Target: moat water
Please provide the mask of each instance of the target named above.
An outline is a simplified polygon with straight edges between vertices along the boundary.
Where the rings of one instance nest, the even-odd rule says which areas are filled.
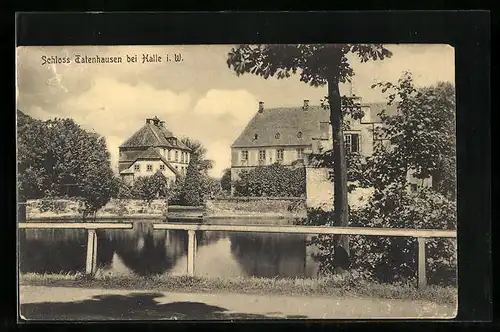
[[[201,231],[197,233],[197,250],[195,264],[196,275],[204,276],[237,277],[253,276],[262,277],[312,277],[317,275],[318,265],[313,256],[313,250],[307,245],[308,235],[295,234],[227,232],[215,231]],[[186,231],[176,230],[153,230],[152,223],[145,221],[135,221],[133,229],[113,230],[97,230],[97,264],[99,273],[110,275],[146,276],[168,274],[180,275],[186,273],[187,265],[187,250],[188,236]],[[86,230],[70,229],[20,229],[19,234],[20,273],[69,273],[85,271],[87,236]],[[210,224],[243,224],[241,220],[222,219],[224,220],[210,220]],[[265,224],[288,224],[287,220],[266,220]],[[245,219],[245,224],[252,222]]]

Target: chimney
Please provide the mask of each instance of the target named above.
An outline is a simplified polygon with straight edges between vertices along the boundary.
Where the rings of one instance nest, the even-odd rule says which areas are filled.
[[[264,111],[264,102],[260,101],[259,103],[259,107],[258,112],[261,113]]]
[[[150,124],[152,121],[152,119],[150,118],[146,118],[146,124]]]
[[[308,110],[309,106],[309,101],[308,99],[304,99],[303,104],[303,110],[306,111]]]

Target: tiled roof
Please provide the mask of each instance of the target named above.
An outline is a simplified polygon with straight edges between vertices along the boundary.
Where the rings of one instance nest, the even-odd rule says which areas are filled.
[[[329,111],[319,106],[309,106],[309,110],[305,111],[300,107],[292,108],[282,108],[264,109],[261,114],[258,111],[248,124],[240,136],[235,141],[231,147],[267,146],[274,145],[295,145],[310,144],[312,138],[319,136],[319,122],[328,122],[329,116]]]
[[[329,111],[319,106],[309,106],[307,112],[301,107],[276,108],[264,109],[261,113],[257,112],[240,135],[234,142],[231,147],[288,146],[306,145],[310,144],[313,138],[321,137],[322,133],[320,127],[320,122],[329,122]],[[386,109],[388,114],[394,114],[396,110],[394,106],[388,106],[384,103],[362,103],[361,106],[370,106],[371,112],[372,122],[380,122],[380,118],[378,114],[382,109]]]
[[[174,168],[160,153],[155,147],[150,147],[139,155],[137,156],[136,160],[131,163],[127,168],[128,168],[132,165],[138,160],[160,160],[177,176],[181,175],[180,174],[177,169]]]
[[[121,148],[142,147],[164,147],[177,148],[189,151],[190,149],[184,144],[179,140],[175,138],[171,131],[170,131],[161,124],[147,123],[137,131],[127,140],[120,146]]]

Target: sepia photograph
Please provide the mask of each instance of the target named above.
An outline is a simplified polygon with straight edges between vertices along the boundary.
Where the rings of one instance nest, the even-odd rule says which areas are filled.
[[[452,319],[457,315],[458,297],[457,264],[456,108],[454,47],[446,44],[209,44],[205,45],[21,46],[16,47],[16,96],[18,287],[18,314],[21,321],[200,320],[367,319]]]

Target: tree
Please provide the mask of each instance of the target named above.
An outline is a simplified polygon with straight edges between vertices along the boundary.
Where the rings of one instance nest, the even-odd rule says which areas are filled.
[[[149,204],[155,199],[160,198],[164,198],[168,197],[168,183],[167,178],[163,175],[161,171],[157,171],[156,173],[151,176],[143,177],[139,177],[135,180],[134,184],[133,189],[134,196],[144,200]]]
[[[205,184],[203,174],[199,171],[197,162],[191,159],[188,166],[180,199],[181,204],[192,206],[199,206],[203,204],[204,193],[205,189]]]
[[[201,142],[188,138],[184,137],[180,140],[191,149],[191,153],[188,167],[181,191],[179,196],[179,200],[181,204],[191,205],[195,206],[202,205],[205,197],[211,194],[217,186],[214,186],[213,179],[210,178],[208,174],[209,170],[213,168],[213,161],[205,158],[207,150],[204,147]]]
[[[449,83],[439,83],[432,87],[416,88],[413,83],[411,74],[405,72],[397,84],[383,83],[375,84],[388,93],[388,103],[397,103],[397,114],[389,116],[381,113],[383,124],[375,134],[388,143],[376,145],[373,155],[361,163],[353,159],[349,166],[350,180],[356,180],[361,186],[374,188],[374,192],[366,206],[351,213],[351,226],[363,227],[456,229],[456,204],[454,200],[455,186],[455,141],[454,137],[455,119],[455,95],[453,86]],[[412,280],[416,274],[416,244],[414,239],[352,236],[351,268],[360,269],[376,280],[387,282]],[[429,239],[427,243],[427,265],[429,269],[429,281],[435,283],[453,283],[456,279],[456,245],[452,239]],[[319,259],[324,270],[329,271],[336,267],[331,247],[331,238],[326,235],[313,238],[313,243],[320,246]],[[408,191],[408,170],[414,171],[413,176],[420,178],[433,177],[433,188],[421,188],[415,193]],[[329,217],[318,215],[312,222],[323,223]]]
[[[281,79],[287,78],[300,71],[300,80],[315,87],[327,85],[328,94],[327,99],[330,112],[330,120],[332,127],[333,150],[334,158],[333,168],[334,176],[334,205],[337,225],[348,226],[349,221],[348,208],[347,167],[342,124],[344,115],[341,108],[341,97],[338,84],[348,82],[354,74],[347,57],[348,53],[355,53],[363,63],[372,60],[382,60],[393,55],[391,52],[380,44],[336,44],[306,45],[300,44],[298,45],[238,45],[229,52],[227,61],[228,67],[233,69],[238,76],[247,73],[254,74],[265,78],[274,77]],[[339,237],[338,242],[348,253],[348,237]]]
[[[383,88],[384,93],[389,90],[388,102],[397,104],[397,114],[393,116],[381,115],[384,125],[375,134],[389,142],[388,146],[378,145],[373,155],[369,160],[364,174],[370,181],[365,180],[366,184],[378,188],[382,188],[393,182],[405,183],[409,169],[414,172],[413,177],[424,179],[432,176],[434,190],[435,190],[451,199],[455,199],[456,165],[455,110],[455,90],[451,83],[440,82],[436,85],[419,89],[414,86],[411,73],[405,72],[397,84],[381,83],[375,85]]]
[[[84,205],[82,211],[84,217],[94,213],[109,201],[117,189],[110,163],[110,156],[104,138],[95,133],[87,132],[71,119],[54,119],[46,121],[35,120],[18,111],[18,173],[19,193],[21,199],[30,199],[51,196],[81,197]]]
[[[205,174],[208,174],[208,172],[213,166],[213,161],[205,158],[207,150],[202,144],[202,143],[196,140],[191,139],[187,137],[182,137],[181,142],[185,144],[191,150],[190,155],[190,164],[192,160],[199,171]]]
[[[231,170],[232,169],[228,168],[223,171],[223,175],[220,181],[221,186],[222,190],[229,192],[231,191]]]

